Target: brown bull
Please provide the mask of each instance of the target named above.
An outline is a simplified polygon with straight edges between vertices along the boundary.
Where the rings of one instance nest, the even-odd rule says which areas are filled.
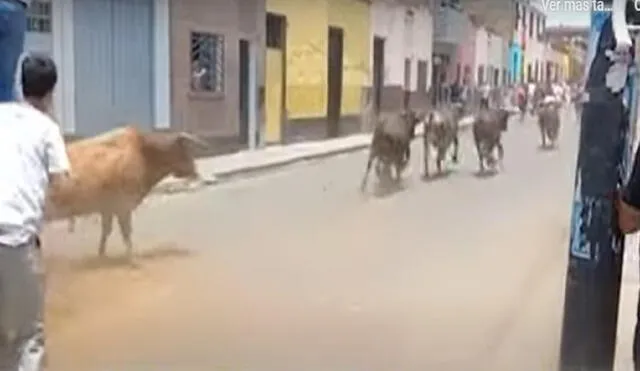
[[[541,146],[544,148],[548,147],[553,147],[556,143],[558,137],[560,126],[560,102],[546,102],[541,104],[538,110],[538,121],[541,137]]]
[[[67,148],[72,170],[69,180],[49,190],[47,202],[47,219],[52,220],[69,218],[73,224],[73,217],[98,213],[101,217],[101,234],[99,244],[99,256],[105,255],[106,242],[112,230],[113,219],[116,218],[126,247],[128,256],[132,256],[132,213],[156,184],[169,175],[181,178],[197,178],[198,175],[191,149],[191,144],[207,145],[186,133],[143,133],[132,127],[123,127],[99,136],[70,143]]]
[[[485,171],[485,165],[493,168],[496,163],[493,153],[496,148],[498,152],[498,159],[501,165],[504,157],[504,149],[501,140],[502,133],[506,131],[508,127],[508,120],[511,114],[507,109],[483,109],[476,115],[472,128],[474,141],[478,155],[479,165],[479,169],[481,173]]]
[[[430,113],[424,124],[423,139],[424,177],[429,177],[429,161],[431,148],[435,149],[436,153],[436,165],[438,173],[442,173],[442,163],[446,156],[448,149],[453,145],[453,150],[452,159],[454,163],[458,163],[459,147],[459,122],[464,113],[464,107],[460,104],[455,104],[450,107],[435,110]]]
[[[415,127],[420,120],[415,112],[411,111],[391,114],[383,114],[377,121],[374,130],[369,155],[365,172],[361,184],[361,191],[365,190],[367,183],[369,173],[374,162],[376,166],[376,172],[380,180],[386,181],[391,179],[391,168],[395,167],[395,180],[399,181],[402,173],[406,166],[410,158],[410,144],[415,135]]]

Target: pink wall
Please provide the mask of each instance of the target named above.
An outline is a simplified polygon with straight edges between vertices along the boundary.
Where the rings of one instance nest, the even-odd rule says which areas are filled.
[[[475,28],[471,22],[467,20],[466,31],[464,34],[463,41],[457,48],[453,59],[451,62],[447,75],[447,81],[451,83],[455,82],[457,71],[457,65],[461,64],[461,82],[464,75],[464,70],[465,66],[468,66],[470,70],[470,77],[472,82],[474,82],[477,74],[474,70],[476,37],[476,32]]]

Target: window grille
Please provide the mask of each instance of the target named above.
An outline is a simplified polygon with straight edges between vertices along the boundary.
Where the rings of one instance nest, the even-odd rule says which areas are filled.
[[[220,93],[224,92],[224,78],[225,74],[224,63],[224,36],[217,34],[197,32],[192,32],[191,37],[191,72],[192,80],[191,87],[193,91]]]
[[[51,1],[43,0],[37,0],[31,2],[27,12],[27,31],[37,33],[52,33],[52,28],[51,22],[52,16]]]

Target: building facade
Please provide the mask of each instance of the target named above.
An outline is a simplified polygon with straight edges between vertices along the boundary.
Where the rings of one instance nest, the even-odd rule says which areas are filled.
[[[524,81],[529,82],[535,82],[542,81],[544,74],[545,33],[546,25],[546,17],[545,13],[529,2],[525,3],[522,1],[520,9],[520,23],[522,30],[519,35],[521,38],[524,59],[522,65],[524,73]]]
[[[61,0],[57,1],[36,0],[29,9],[28,31],[25,47],[27,52],[39,52],[51,54],[58,66],[61,77],[55,94],[54,113],[68,136],[86,136],[93,135],[123,124],[130,124],[145,129],[167,129],[170,122],[170,90],[168,53],[169,49],[169,0]]]
[[[477,43],[477,28],[469,16],[463,13],[464,17],[460,25],[460,31],[462,35],[461,41],[456,48],[454,62],[450,65],[448,83],[453,83],[457,82],[464,83],[476,83],[477,79],[476,49]]]
[[[372,53],[369,67],[372,90],[369,96],[375,109],[381,111],[397,111],[405,107],[424,108],[429,104],[427,92],[431,85],[431,78],[433,43],[433,18],[429,4],[418,4],[392,3],[381,1],[375,1],[371,7],[371,23],[372,31],[370,48]]]
[[[559,50],[563,50],[564,56],[563,67],[568,81],[573,82],[579,82],[583,79],[587,48],[587,44],[589,29],[586,27],[573,27],[560,26],[556,27],[549,27],[546,31],[546,37],[549,43]]]
[[[483,85],[490,82],[492,79],[489,63],[489,34],[484,26],[480,25],[476,28],[475,37],[475,54],[474,63],[475,61],[474,69],[476,76],[475,81],[477,85]]]
[[[259,110],[250,104],[250,94],[257,92],[260,86],[264,86],[265,23],[266,16],[264,0],[177,1],[173,0],[170,5],[170,36],[171,124],[172,128],[197,133],[212,143],[217,150],[225,152],[239,148],[247,148],[249,141],[249,117],[251,109]],[[255,78],[251,77],[251,68],[256,69]]]
[[[444,86],[449,85],[457,81],[459,82],[473,78],[473,72],[475,53],[475,28],[459,2],[454,0],[444,0],[435,6],[435,22],[433,42],[433,56],[432,81],[437,92]]]
[[[330,137],[334,137],[359,130],[359,115],[362,109],[363,96],[369,80],[370,50],[370,3],[357,0],[313,0],[302,2],[283,0],[267,0],[267,48],[265,82],[266,86],[265,108],[266,112],[266,139],[268,143]]]

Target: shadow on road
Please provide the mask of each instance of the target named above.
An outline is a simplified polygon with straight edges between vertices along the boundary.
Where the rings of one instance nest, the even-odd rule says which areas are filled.
[[[105,269],[116,268],[134,267],[135,268],[139,267],[141,263],[151,261],[179,258],[185,258],[191,256],[192,252],[190,250],[182,248],[172,244],[160,245],[145,251],[139,254],[134,254],[133,260],[128,259],[127,255],[113,256],[87,256],[74,261],[69,262],[72,270],[79,271],[85,271]]]
[[[192,254],[190,250],[174,244],[164,244],[150,247],[134,255],[134,270],[131,263],[124,254],[111,257],[100,258],[94,255],[76,258],[57,256],[46,256],[45,261],[47,269],[47,297],[46,316],[48,333],[55,338],[62,332],[87,325],[98,325],[101,318],[105,318],[110,312],[119,313],[115,308],[126,308],[156,292],[166,289],[173,279],[175,272],[185,268],[180,262],[188,262]]]
[[[557,150],[557,145],[553,144],[549,144],[543,145],[542,144],[538,146],[538,151],[541,152],[551,152]]]
[[[427,182],[428,183],[436,181],[445,179],[452,175],[455,171],[452,169],[445,169],[441,172],[431,173],[428,175],[422,175],[422,177],[421,178],[423,182]]]
[[[486,179],[495,177],[499,172],[497,168],[493,169],[481,171],[479,170],[473,173],[474,177],[478,178],[479,179]]]
[[[387,185],[383,182],[377,182],[375,185],[372,193],[374,197],[379,198],[383,198],[390,197],[408,188],[407,187],[403,178],[398,183],[394,182],[389,182]]]

